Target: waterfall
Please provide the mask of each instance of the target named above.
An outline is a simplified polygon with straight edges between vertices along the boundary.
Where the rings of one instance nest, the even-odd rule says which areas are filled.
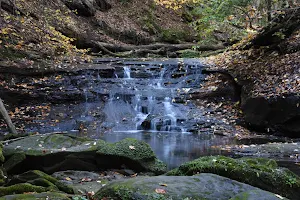
[[[123,67],[124,71],[124,78],[131,79],[131,72],[130,67],[126,66]]]

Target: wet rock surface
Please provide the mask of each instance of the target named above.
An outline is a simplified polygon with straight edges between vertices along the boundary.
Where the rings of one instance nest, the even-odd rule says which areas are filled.
[[[238,104],[233,103],[235,92],[229,83],[220,76],[208,77],[201,75],[202,64],[197,60],[163,60],[159,59],[154,61],[118,59],[100,59],[94,61],[93,65],[72,71],[52,73],[30,79],[26,78],[18,79],[18,75],[9,80],[18,83],[5,82],[13,87],[9,90],[17,95],[24,95],[28,97],[23,100],[23,106],[17,108],[10,114],[17,119],[22,117],[24,123],[23,128],[27,131],[33,131],[43,133],[63,130],[70,135],[56,134],[35,135],[10,141],[6,144],[3,151],[5,156],[4,173],[12,174],[19,173],[26,173],[31,170],[38,169],[48,173],[53,173],[63,184],[72,185],[74,190],[81,195],[86,195],[91,191],[95,192],[112,180],[122,180],[127,177],[134,177],[138,174],[148,172],[152,175],[166,172],[166,166],[157,159],[150,147],[151,146],[158,158],[168,163],[168,169],[201,156],[222,154],[231,155],[236,153],[219,148],[228,145],[237,144],[234,138],[239,140],[243,144],[243,139],[251,132],[241,126],[244,122],[240,119],[241,115]],[[35,178],[26,182],[26,184],[37,183],[47,184],[45,180]],[[77,135],[93,138],[100,138],[113,144],[102,141],[85,138],[77,139]],[[60,98],[60,104],[43,103],[51,100],[55,101]],[[249,192],[252,199],[262,194],[254,192]],[[249,195],[247,192],[239,194],[236,198]],[[132,137],[147,143],[138,142],[127,137]],[[74,170],[71,172],[56,172],[63,170]],[[294,179],[288,179],[287,183],[293,183]],[[267,143],[270,139],[265,139],[262,143]],[[91,172],[79,172],[75,170],[83,170]],[[28,104],[32,100],[37,104]],[[244,141],[248,145],[254,142]],[[112,171],[102,172],[108,168]],[[47,183],[53,187],[57,186]],[[259,176],[264,176],[259,172]],[[214,171],[207,172],[219,173]]]
[[[139,172],[152,172],[156,174],[160,174],[165,172],[166,168],[165,164],[158,160],[148,144],[134,139],[129,139],[121,141],[115,144],[109,144],[101,140],[94,140],[59,134],[51,134],[49,135],[38,135],[32,136],[7,144],[4,148],[4,154],[8,161],[3,165],[8,172],[9,173],[16,173],[25,172],[29,170],[36,169],[41,170],[48,173],[52,173],[58,171],[71,169],[72,170],[77,170],[96,171],[103,169],[120,168],[118,169],[127,168]]]
[[[259,158],[245,158],[235,159],[227,157],[221,156],[207,156],[209,157],[204,157],[185,163],[178,168],[175,169],[168,172],[167,175],[192,175],[200,173],[213,173],[246,183],[260,188],[272,192],[277,193],[290,199],[298,199],[299,196],[300,180],[299,176],[298,176],[287,169],[278,167],[277,162],[271,159]]]
[[[299,137],[300,135],[300,105],[299,107],[300,97],[297,95],[290,94],[286,96],[279,96],[268,98],[263,97],[259,97],[245,98],[242,102],[242,107],[245,116],[245,120],[253,126],[257,126],[259,128],[271,127],[271,130],[279,130],[284,136]]]
[[[187,199],[224,199],[238,198],[237,196],[243,193],[247,194],[245,199],[254,199],[255,196],[259,199],[269,199],[271,200],[280,199],[273,194],[245,184],[219,176],[218,175],[202,173],[202,174],[191,177],[185,176],[177,177],[179,176],[168,176],[146,177],[139,177],[126,180],[113,182],[104,187],[96,193],[94,197],[98,200],[105,198],[122,199],[174,199],[178,200]]]

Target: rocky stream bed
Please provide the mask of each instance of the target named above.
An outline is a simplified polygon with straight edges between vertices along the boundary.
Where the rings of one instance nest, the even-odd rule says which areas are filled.
[[[3,164],[0,192],[1,199],[282,199],[281,195],[291,199],[298,199],[300,188],[298,153],[300,146],[297,139],[293,139],[252,132],[243,127],[247,124],[240,116],[240,111],[236,103],[236,92],[231,80],[223,76],[206,76],[202,72],[206,66],[197,59],[107,59],[94,59],[93,64],[82,64],[72,68],[61,67],[55,71],[15,70],[3,72],[1,76],[1,93],[12,118],[22,136],[17,138],[8,134],[3,139],[3,155],[0,160]],[[2,123],[1,131],[6,132],[6,126]],[[280,166],[288,167],[292,172]],[[229,157],[217,156],[221,154]]]

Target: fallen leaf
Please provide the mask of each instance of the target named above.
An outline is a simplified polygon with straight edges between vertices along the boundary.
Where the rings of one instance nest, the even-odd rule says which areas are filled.
[[[66,177],[65,180],[69,181],[73,181],[72,180],[70,177]]]
[[[164,186],[166,187],[169,186],[165,183],[159,183],[160,186]]]
[[[155,192],[159,194],[166,194],[166,191],[164,189],[160,189],[159,188],[155,189]]]
[[[89,178],[84,178],[80,180],[82,181],[80,182],[91,182],[93,180]]]

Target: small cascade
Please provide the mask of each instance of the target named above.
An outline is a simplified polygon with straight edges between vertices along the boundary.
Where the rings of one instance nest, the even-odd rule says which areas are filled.
[[[176,103],[175,100],[178,96],[178,84],[183,88],[190,88],[192,83],[198,87],[200,83],[193,83],[193,79],[200,74],[195,74],[195,69],[189,67],[189,65],[178,64],[177,60],[163,64],[159,63],[143,64],[146,62],[137,62],[127,63],[119,69],[112,79],[106,80],[108,83],[106,90],[110,92],[105,103],[103,110],[106,116],[105,126],[109,126],[109,130],[116,132],[148,131],[179,132],[186,130],[185,123],[187,116],[188,107],[183,104]],[[132,78],[132,69],[134,69],[134,78]],[[100,79],[100,83],[105,80]],[[117,79],[117,72],[119,76]]]
[[[164,105],[165,111],[165,115],[169,117],[171,120],[171,124],[169,125],[176,125],[176,118],[175,116],[176,114],[174,110],[175,110],[172,104],[171,103],[171,99],[169,97],[165,97],[165,99],[163,103]]]
[[[157,87],[158,89],[162,89],[163,87],[162,88],[163,77],[165,73],[166,69],[167,68],[162,68],[159,74],[159,78],[157,83]]]
[[[124,71],[124,78],[131,79],[131,72],[130,67],[126,66],[123,67]]]

